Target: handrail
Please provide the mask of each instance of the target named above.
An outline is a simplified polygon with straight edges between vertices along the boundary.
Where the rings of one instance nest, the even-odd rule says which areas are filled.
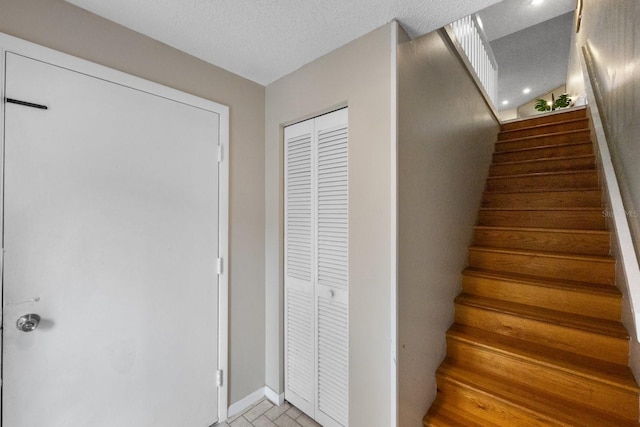
[[[468,59],[482,86],[488,95],[491,102],[497,106],[498,78],[498,65],[487,37],[480,25],[476,15],[469,15],[452,23],[445,27],[450,36],[455,39]]]
[[[595,141],[598,148],[601,170],[606,188],[611,210],[606,215],[612,223],[617,241],[617,253],[620,263],[618,270],[624,274],[625,286],[621,291],[627,294],[632,314],[636,338],[640,341],[640,268],[632,236],[614,166],[599,106],[602,100],[597,81],[593,61],[589,50],[586,46],[581,49],[580,59],[587,98],[596,101],[589,104]]]

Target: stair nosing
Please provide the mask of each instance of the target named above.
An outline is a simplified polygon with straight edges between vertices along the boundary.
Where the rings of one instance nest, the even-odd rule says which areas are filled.
[[[516,273],[498,271],[468,266],[462,272],[463,276],[472,277],[481,277],[486,279],[506,281],[516,284],[520,284],[565,290],[572,292],[604,296],[618,299],[623,296],[617,287],[603,284],[594,283],[564,279],[556,279]]]
[[[535,172],[523,174],[513,174],[507,175],[491,176],[487,177],[487,180],[500,180],[518,178],[548,177],[549,176],[575,175],[582,174],[597,174],[597,169],[593,168],[594,169],[572,170],[549,171],[545,172]]]
[[[552,117],[561,116],[565,114],[568,114],[585,111],[587,108],[587,106],[575,106],[566,109],[550,111],[550,112],[537,113],[534,116],[524,117],[506,120],[501,122],[501,126],[528,121],[543,119],[548,117]],[[586,114],[584,118],[589,118]]]
[[[585,121],[589,123],[589,117],[584,117],[582,118],[578,118],[565,120],[554,122],[539,124],[516,129],[506,130],[501,130],[500,133],[505,133],[521,131],[526,130],[533,130],[544,127],[549,126],[559,125],[578,122],[581,121]],[[585,129],[589,129],[588,124]]]
[[[529,232],[543,232],[547,233],[570,234],[590,234],[606,236],[610,236],[610,231],[603,230],[583,229],[571,229],[551,228],[529,227],[501,226],[477,225],[473,229],[478,229],[492,231],[506,231]]]
[[[629,341],[629,335],[621,322],[564,312],[525,304],[510,302],[493,298],[483,297],[465,293],[463,292],[456,297],[454,303],[470,307],[474,307],[479,309],[552,325],[568,329],[577,330],[588,333],[625,341]],[[606,324],[610,327],[601,327]]]
[[[610,264],[615,264],[615,259],[609,255],[597,255],[577,254],[569,252],[548,251],[534,250],[520,249],[498,248],[489,246],[475,245],[470,245],[468,249],[470,251],[474,251],[509,254],[512,255],[517,255],[541,257],[559,259],[566,259],[579,260],[593,262],[598,262]]]
[[[603,190],[599,187],[589,187],[577,188],[571,187],[567,188],[563,187],[557,187],[553,188],[529,188],[521,190],[516,190],[512,189],[508,190],[498,190],[486,191],[483,193],[496,194],[511,194],[536,193],[559,192],[578,192],[593,191],[597,191],[601,192]]]
[[[491,211],[582,211],[586,212],[591,211],[602,211],[604,207],[530,207],[519,208],[501,207],[481,207],[480,210]]]
[[[490,166],[503,165],[513,165],[529,163],[551,161],[563,160],[580,159],[590,157],[594,158],[595,163],[595,154],[583,154],[585,155],[567,156],[551,157],[547,158],[535,159],[520,160],[508,162],[494,163]]]
[[[454,324],[447,332],[447,337],[453,339],[466,342],[471,345],[481,347],[493,352],[499,352],[520,359],[524,359],[533,363],[581,377],[632,393],[640,393],[640,389],[633,379],[633,373],[629,370],[624,377],[610,374],[614,368],[629,368],[625,365],[618,364],[550,347],[543,344],[533,343],[518,338],[503,336],[466,325]],[[558,357],[552,358],[545,356],[539,356],[543,351],[531,351],[526,347],[542,349],[549,353],[553,352]],[[500,341],[511,341],[522,344],[522,347],[514,345]],[[599,369],[592,369],[593,364],[600,364]],[[474,329],[482,332],[480,333],[473,334]],[[569,361],[563,361],[563,357],[569,359]],[[465,331],[469,328],[473,331]]]
[[[532,135],[524,137],[496,141],[496,145],[506,143],[511,143],[517,141],[526,141],[533,140],[541,138],[550,137],[555,137],[579,133],[590,132],[590,130],[587,126],[586,128],[566,131],[547,133],[540,134],[536,135]]]
[[[548,145],[524,148],[512,150],[499,151],[495,151],[493,155],[500,155],[514,153],[530,151],[536,150],[549,149],[561,147],[565,147],[581,145],[593,145],[592,141],[586,141],[582,142],[576,142]],[[532,158],[528,160],[533,160]],[[540,160],[539,158],[535,160]]]
[[[428,412],[423,419],[423,424],[428,420],[428,416],[432,409],[444,411],[445,413],[440,413],[440,416],[443,417],[447,424],[452,425],[457,421],[446,413],[448,413],[449,413],[458,417],[462,418],[466,425],[473,423],[472,426],[484,427],[491,426],[495,426],[495,424],[489,424],[483,420],[482,424],[477,423],[474,416],[466,411],[455,411],[450,408],[446,405],[439,403],[437,398],[432,404]]]
[[[505,379],[501,379],[491,376],[487,376],[493,384],[483,384],[472,378],[479,375],[467,369],[452,364],[445,360],[438,369],[436,373],[451,383],[462,386],[503,402],[520,410],[529,413],[535,418],[568,426],[575,426],[575,417],[559,409],[558,398]],[[589,413],[588,417],[595,415],[603,420],[624,421],[626,425],[635,421],[624,418],[573,402],[569,403]],[[526,394],[535,395],[539,399],[534,402],[527,397],[516,394],[509,390],[504,388],[505,383],[512,388],[523,390]],[[539,410],[541,408],[548,408],[563,416],[563,419],[559,419]]]

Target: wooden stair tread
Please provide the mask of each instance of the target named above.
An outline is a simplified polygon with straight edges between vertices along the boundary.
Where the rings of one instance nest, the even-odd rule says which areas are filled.
[[[439,376],[459,386],[476,390],[481,393],[530,413],[533,418],[546,420],[550,425],[583,426],[605,426],[612,427],[635,426],[640,425],[637,421],[633,421],[622,419],[613,415],[567,401],[562,401],[557,398],[549,396],[537,390],[532,390],[520,384],[515,384],[504,378],[497,379],[452,365],[445,360],[438,369]]]
[[[586,155],[566,156],[557,157],[553,157],[537,159],[532,159],[515,161],[503,162],[498,165],[502,166],[515,165],[535,163],[543,162],[547,161],[566,160],[582,159],[586,159],[591,158],[595,160],[595,155],[591,154]]]
[[[517,129],[501,130],[500,133],[505,134],[527,130],[544,130],[544,128],[551,126],[560,126],[566,124],[576,123],[579,122],[583,122],[587,123],[586,127],[584,128],[588,128],[588,121],[586,117],[578,118],[558,121],[549,123],[536,124],[529,126],[522,127]]]
[[[577,146],[582,145],[589,144],[593,143],[590,141],[586,141],[582,142],[575,142],[569,143],[540,146],[523,148],[511,150],[497,151],[493,154],[498,155],[504,155],[513,153],[528,152],[533,152],[537,150],[543,150],[561,147]],[[547,159],[552,159],[555,157],[550,157]]]
[[[587,234],[591,234],[595,236],[607,236],[611,233],[609,231],[586,229],[564,229],[542,228],[520,227],[494,226],[486,226],[478,225],[473,228],[480,230],[491,230],[514,231],[541,232],[551,233],[568,234],[574,234],[578,233]]]
[[[551,124],[560,121],[568,120],[571,118],[587,118],[586,110],[586,106],[581,106],[577,107],[573,107],[559,111],[548,112],[528,117],[508,120],[501,123],[501,131],[515,130],[528,127],[537,124]]]
[[[521,207],[483,207],[479,210],[490,211],[552,211],[572,211],[595,212],[601,212],[603,208],[601,207]],[[519,193],[517,192],[511,192],[514,193]]]
[[[516,283],[530,284],[540,286],[568,290],[578,292],[596,294],[604,294],[618,297],[621,296],[619,289],[613,286],[600,284],[549,278],[541,278],[534,276],[513,273],[503,272],[468,267],[463,271],[463,275],[482,277]]]
[[[562,188],[556,187],[554,188],[530,188],[519,190],[514,189],[496,190],[485,191],[485,193],[498,194],[516,194],[531,193],[535,194],[546,193],[573,192],[584,192],[601,191],[601,189],[596,187],[592,188]],[[555,209],[555,207],[551,207],[547,209]],[[596,207],[591,207],[592,209],[596,209]]]
[[[529,360],[543,366],[561,370],[599,382],[623,389],[631,393],[638,393],[640,390],[636,383],[630,368],[626,366],[593,358],[531,342],[486,331],[465,325],[454,323],[447,333],[452,338],[485,348],[491,351],[511,354],[523,359]]]
[[[519,137],[511,139],[505,140],[501,140],[496,142],[496,146],[503,144],[510,143],[516,141],[524,141],[538,139],[544,137],[559,137],[567,135],[579,134],[589,130],[587,127],[582,129],[571,130],[558,132],[548,133],[543,133],[535,135],[529,136]]]
[[[488,180],[507,180],[515,178],[545,177],[552,177],[570,175],[592,174],[596,174],[598,172],[594,169],[587,169],[583,170],[573,170],[561,171],[545,172],[541,172],[522,174],[517,174],[502,176],[494,176],[488,177]]]
[[[521,227],[513,226],[499,226],[479,225],[474,227],[473,244],[479,246],[533,250],[540,250],[562,252],[570,252],[578,254],[605,255],[610,255],[611,239],[610,233],[604,230],[582,229],[578,225],[574,228],[534,228],[526,225]]]
[[[622,294],[615,285],[616,261],[610,255],[611,233],[607,228],[592,136],[586,106],[501,123],[471,246],[468,250],[468,266],[462,273],[462,292],[455,298],[455,322],[447,333],[448,354],[436,372],[438,388],[436,400],[423,420],[424,426],[611,426],[640,426],[638,415],[640,389],[629,366],[630,337],[622,323]]]
[[[530,250],[517,249],[499,248],[473,245],[469,247],[469,251],[479,251],[508,254],[524,255],[540,257],[559,258],[570,260],[578,260],[594,262],[600,262],[610,264],[615,264],[615,260],[611,256],[593,255],[574,254],[572,253]]]
[[[496,425],[484,421],[481,423],[476,420],[473,415],[461,410],[448,408],[446,405],[439,405],[437,398],[423,419],[423,425],[426,427],[449,427],[454,426],[477,427],[491,427]]]
[[[516,303],[462,293],[455,298],[455,303],[510,315],[564,327],[576,329],[588,332],[625,340],[629,339],[629,335],[623,325],[619,322],[595,318],[574,314]]]

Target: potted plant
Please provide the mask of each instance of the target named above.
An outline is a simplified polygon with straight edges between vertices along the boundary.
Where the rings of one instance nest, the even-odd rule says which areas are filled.
[[[567,93],[560,95],[556,100],[552,92],[552,98],[551,102],[540,98],[536,99],[535,108],[538,111],[544,112],[547,111],[553,111],[570,106],[571,98],[570,99]]]

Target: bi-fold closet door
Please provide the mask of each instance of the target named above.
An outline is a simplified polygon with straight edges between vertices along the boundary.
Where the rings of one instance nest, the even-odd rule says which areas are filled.
[[[348,333],[349,326],[348,307],[349,274],[348,261],[348,108],[285,127],[285,398],[325,427],[348,426],[348,386],[349,382]]]

